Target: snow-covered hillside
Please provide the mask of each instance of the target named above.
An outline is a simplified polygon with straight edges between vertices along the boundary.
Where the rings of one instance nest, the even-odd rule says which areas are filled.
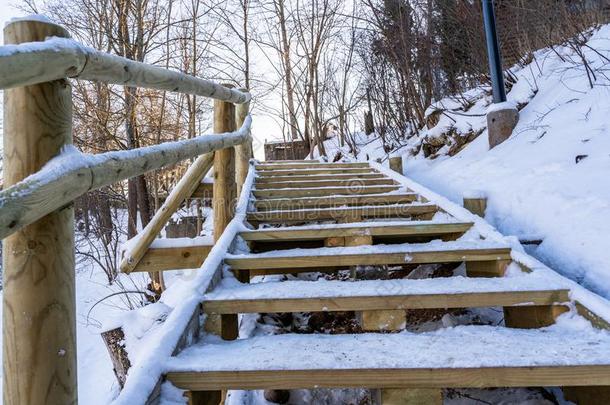
[[[578,55],[566,46],[537,52],[533,61],[522,69],[511,69],[517,80],[508,94],[509,101],[522,107],[519,124],[508,141],[489,151],[484,115],[491,101],[488,88],[474,89],[453,99],[444,99],[428,110],[431,118],[435,109],[443,110],[432,123],[436,125],[412,137],[405,146],[395,152],[404,155],[405,174],[457,202],[461,202],[464,193],[474,190],[485,192],[490,200],[486,218],[506,235],[542,237],[545,241],[532,253],[552,267],[596,292],[610,298],[610,257],[608,253],[608,231],[610,223],[610,84],[608,73],[610,66],[610,26],[604,26],[593,34],[581,49],[589,65],[587,70]],[[361,149],[357,159],[386,159],[387,155],[372,136],[360,136]],[[476,139],[460,150],[454,139],[481,133]],[[330,157],[337,141],[331,138],[327,143]],[[451,132],[455,137],[442,137]]]

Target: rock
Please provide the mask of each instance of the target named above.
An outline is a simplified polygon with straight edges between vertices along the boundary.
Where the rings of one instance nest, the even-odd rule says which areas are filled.
[[[290,396],[290,391],[286,390],[264,390],[264,397],[268,402],[280,404],[285,404],[289,402]]]

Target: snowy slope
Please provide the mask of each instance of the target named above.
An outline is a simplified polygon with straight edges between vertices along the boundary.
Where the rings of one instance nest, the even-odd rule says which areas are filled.
[[[587,44],[592,48],[583,48],[587,59],[594,68],[595,82],[591,89],[583,64],[572,63],[576,58],[572,51],[565,48],[557,48],[561,58],[550,50],[539,52],[535,62],[515,74],[520,79],[509,94],[509,99],[523,99],[524,95],[536,93],[529,103],[521,112],[520,121],[511,138],[489,152],[486,132],[454,157],[441,157],[435,160],[424,159],[420,156],[406,160],[406,171],[408,175],[457,202],[465,191],[474,189],[484,191],[489,197],[488,220],[506,234],[523,235],[539,235],[545,239],[534,254],[557,270],[606,297],[610,297],[610,263],[608,231],[610,227],[610,112],[610,79],[606,76],[610,54],[610,26],[605,26],[593,35]],[[465,117],[457,117],[462,122],[481,120]]]
[[[480,191],[488,195],[487,220],[505,234],[526,237],[541,237],[545,241],[532,253],[553,268],[603,296],[610,298],[610,263],[608,231],[610,227],[610,92],[610,24],[593,33],[582,50],[591,68],[588,73],[574,51],[565,47],[539,51],[528,67],[511,69],[517,80],[508,95],[509,102],[522,107],[519,123],[509,140],[490,151],[488,147],[485,114],[491,102],[490,90],[484,87],[469,91],[454,99],[444,99],[429,108],[428,114],[440,107],[444,112],[434,126],[409,139],[403,147],[392,153],[402,155],[406,174],[426,186],[460,204],[465,193]],[[431,143],[451,130],[465,137],[469,133],[483,131],[479,137],[453,156],[447,156],[455,143],[451,140],[426,158],[421,144]],[[358,139],[359,151],[356,159],[386,161],[388,156],[377,139],[359,134]],[[328,155],[332,158],[340,150],[337,139],[326,141]],[[593,88],[588,84],[591,77]]]

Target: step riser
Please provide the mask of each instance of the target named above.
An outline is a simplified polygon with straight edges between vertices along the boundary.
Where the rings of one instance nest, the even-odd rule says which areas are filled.
[[[363,206],[380,205],[403,204],[408,204],[417,201],[417,195],[413,194],[405,194],[401,195],[373,196],[343,196],[320,198],[304,199],[274,199],[260,200],[255,202],[256,209],[261,211],[315,208],[327,208],[349,206]]]
[[[287,176],[275,176],[259,177],[255,180],[255,184],[257,185],[281,182],[296,181],[316,181],[339,180],[346,180],[355,179],[366,180],[383,179],[388,177],[380,173],[365,173],[363,174],[343,174],[323,175],[303,176],[299,175]]]
[[[339,267],[365,265],[397,265],[447,263],[479,261],[497,261],[510,260],[510,249],[488,249],[477,251],[458,250],[453,251],[417,252],[385,253],[357,255],[325,256],[291,257],[240,258],[229,258],[224,261],[234,269],[255,270],[264,269],[290,269],[291,273],[303,269],[325,267]]]
[[[263,198],[267,199],[276,198],[303,197],[317,197],[339,195],[367,195],[388,193],[400,189],[399,185],[394,186],[377,186],[361,187],[363,186],[330,188],[292,189],[258,190],[253,190],[253,195],[257,198]]]
[[[370,165],[367,163],[286,163],[281,165],[273,164],[259,164],[255,166],[256,172],[267,171],[285,170],[294,169],[341,169],[364,168],[370,168]]]
[[[260,177],[268,177],[268,178],[288,176],[297,176],[320,175],[352,174],[378,174],[378,172],[370,168],[356,168],[352,169],[306,169],[284,170],[280,170],[258,171],[257,174]]]
[[[380,185],[392,185],[397,184],[391,179],[350,179],[346,180],[336,180],[314,181],[293,181],[273,183],[264,183],[255,185],[257,190],[285,189],[290,188],[299,189],[308,188],[331,187],[356,187]]]
[[[353,388],[357,387],[378,388],[482,388],[505,387],[592,386],[601,386],[610,385],[610,365],[585,365],[581,366],[492,367],[481,368],[413,369],[354,369],[316,370],[277,370],[243,371],[186,372],[168,373],[166,378],[178,388],[199,391],[223,389],[255,390],[268,389]]]
[[[298,223],[325,220],[348,221],[353,218],[358,218],[357,222],[364,219],[385,218],[411,218],[415,216],[432,215],[438,211],[438,207],[431,205],[417,205],[413,206],[403,206],[399,207],[391,206],[380,206],[372,208],[360,208],[356,207],[349,210],[343,209],[320,211],[279,211],[259,212],[249,213],[247,217],[248,221],[261,222],[274,222],[285,223],[296,222]]]
[[[558,302],[565,302],[569,300],[567,290],[557,291],[497,292],[462,294],[437,294],[402,296],[346,297],[295,299],[263,299],[216,301],[204,301],[203,306],[205,313],[229,314],[250,313],[316,312],[383,310],[434,309],[487,307],[500,307],[524,304],[541,305],[551,305]]]

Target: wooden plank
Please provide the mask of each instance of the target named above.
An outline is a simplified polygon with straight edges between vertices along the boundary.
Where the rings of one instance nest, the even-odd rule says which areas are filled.
[[[375,186],[364,187],[360,185],[356,185],[352,187],[331,187],[295,189],[294,188],[288,189],[253,190],[253,193],[256,198],[262,198],[266,199],[277,198],[306,197],[344,195],[357,195],[378,194],[391,192],[400,189],[401,185]]]
[[[306,161],[302,159],[299,159],[295,160],[272,160],[262,161],[259,163],[264,164],[275,164],[294,163],[302,163],[304,162],[317,163],[320,161],[316,159],[306,160],[308,161]]]
[[[309,188],[332,187],[356,187],[380,185],[393,185],[397,184],[393,179],[387,178],[368,179],[349,178],[345,179],[332,179],[324,180],[302,181],[296,181],[292,180],[272,183],[268,182],[255,185],[257,190],[296,188]]]
[[[137,236],[134,243],[126,250],[120,265],[120,272],[129,273],[135,269],[145,255],[149,247],[171,217],[176,211],[186,198],[190,197],[194,190],[211,167],[213,163],[214,154],[207,154],[198,157],[170,193],[169,196],[147,225]]]
[[[370,173],[352,174],[349,173],[345,174],[317,175],[304,175],[282,176],[275,176],[257,177],[255,184],[260,185],[262,184],[291,181],[307,181],[328,180],[351,179],[380,179],[388,177],[381,173]]]
[[[196,390],[231,389],[248,390],[275,389],[351,388],[356,387],[379,388],[459,388],[567,386],[587,386],[610,385],[610,365],[578,365],[572,366],[489,367],[477,368],[448,368],[380,369],[373,368],[359,369],[306,370],[283,370],[213,371],[191,372],[169,372],[166,377],[172,384],[181,389]]]
[[[299,209],[310,208],[321,208],[330,207],[353,206],[381,205],[398,204],[404,204],[411,203],[417,200],[418,195],[413,193],[404,193],[400,194],[374,195],[352,195],[323,197],[301,198],[271,199],[260,199],[255,201],[255,206],[257,210]]]
[[[203,183],[198,183],[197,187],[193,193],[192,193],[191,197],[194,198],[212,199],[213,197],[213,182],[207,182]]]
[[[225,258],[225,263],[229,265],[234,269],[289,269],[293,272],[297,272],[301,269],[316,267],[337,267],[363,265],[386,265],[438,263],[504,260],[510,260],[510,248],[480,248],[448,250],[413,251],[406,247],[401,251],[352,254],[318,255],[315,248],[302,255],[296,256],[288,254],[283,256],[279,255],[252,254]]]
[[[343,218],[358,216],[364,218],[409,218],[413,216],[428,214],[432,214],[438,211],[438,207],[434,204],[405,204],[403,205],[393,205],[369,207],[370,206],[360,207],[336,208],[309,210],[279,211],[272,211],[250,212],[247,216],[248,221],[257,222],[279,223],[302,222],[325,220],[340,220]]]
[[[379,173],[375,170],[367,167],[368,168],[358,168],[314,169],[298,169],[278,170],[258,171],[257,174],[260,177],[272,177],[295,176],[318,175],[352,174],[362,174]]]
[[[291,241],[318,240],[335,237],[346,237],[363,235],[392,237],[393,236],[438,236],[439,238],[448,234],[460,234],[466,232],[472,227],[473,223],[418,223],[412,224],[406,223],[399,225],[384,226],[383,224],[361,226],[357,225],[346,227],[313,227],[309,228],[305,227],[294,229],[297,227],[254,230],[244,231],[239,235],[247,241],[276,241],[280,242]]]
[[[161,271],[199,268],[207,257],[213,245],[202,245],[200,246],[174,247],[162,248],[150,248],[143,257],[138,264],[132,271],[137,272],[145,271],[148,272],[157,272]]]
[[[368,168],[371,166],[365,162],[343,163],[310,163],[307,161],[302,161],[300,162],[291,163],[273,164],[257,164],[254,168],[258,171],[287,170],[292,169],[333,169]]]
[[[569,290],[543,290],[541,291],[512,291],[480,292],[449,294],[429,294],[393,295],[381,290],[380,295],[373,296],[349,297],[270,298],[246,299],[233,298],[226,300],[205,300],[202,307],[206,313],[227,314],[252,313],[309,312],[384,310],[429,309],[462,308],[509,306],[525,304],[540,305],[550,305],[557,302],[564,302],[569,301]]]

